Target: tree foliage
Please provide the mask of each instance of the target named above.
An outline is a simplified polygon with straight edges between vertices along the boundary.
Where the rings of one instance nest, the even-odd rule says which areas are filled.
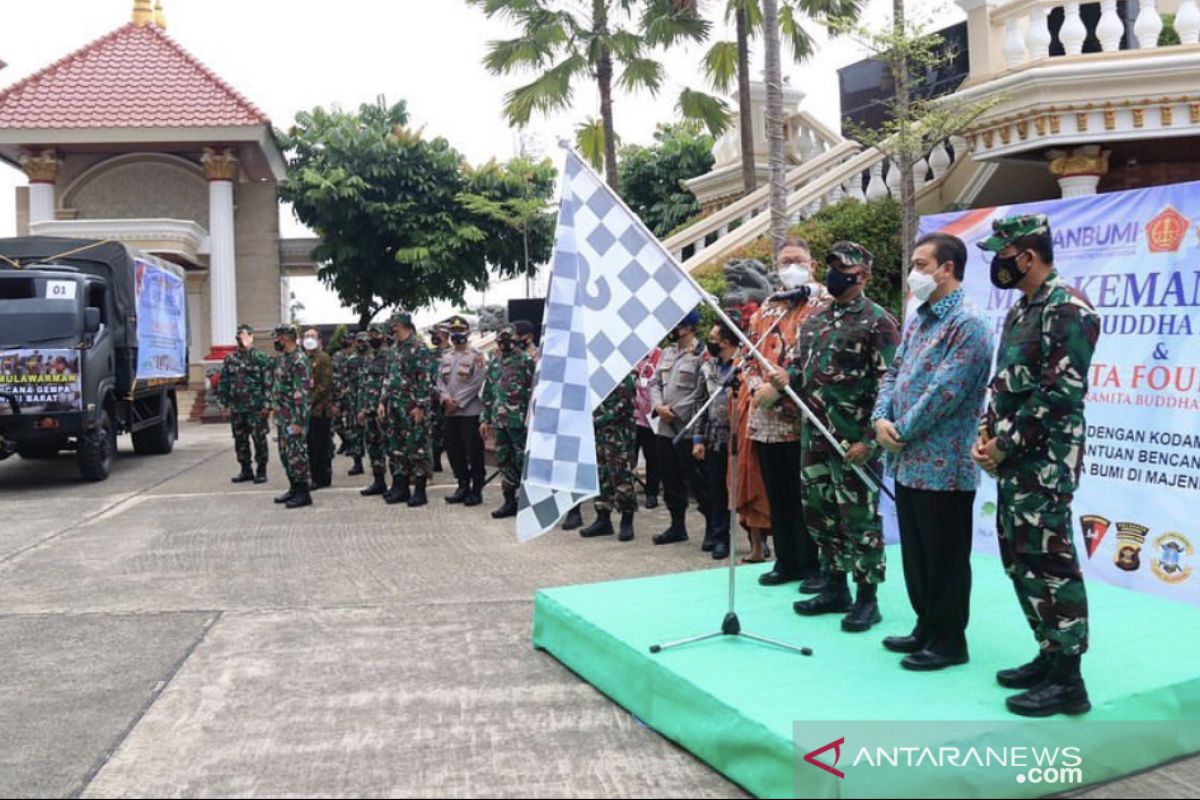
[[[499,204],[511,199],[518,189],[491,169],[469,170],[462,156],[443,138],[428,139],[407,127],[408,115],[404,101],[389,106],[382,102],[362,105],[355,113],[320,108],[298,114],[291,130],[278,136],[289,158],[289,174],[280,187],[281,198],[292,205],[296,217],[322,237],[313,257],[322,265],[318,273],[322,282],[359,315],[359,326],[366,326],[382,309],[397,305],[414,310],[440,301],[459,302],[468,288],[483,289],[489,281],[489,262],[505,277],[524,270],[521,238],[511,227],[463,203],[463,194],[479,195]],[[536,181],[534,186],[548,201],[550,184]]]
[[[660,239],[682,223],[698,214],[701,209],[694,195],[684,187],[682,181],[708,173],[713,165],[713,137],[696,123],[684,122],[659,126],[654,135],[654,143],[649,146],[630,145],[622,148],[620,159],[620,193],[628,205]]]

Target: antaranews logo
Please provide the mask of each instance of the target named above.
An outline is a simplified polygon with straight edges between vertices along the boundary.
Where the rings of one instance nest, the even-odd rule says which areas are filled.
[[[842,737],[815,750],[811,751],[803,756],[804,761],[841,779],[845,779],[845,774],[836,768],[841,756],[841,747],[845,741],[845,737]],[[833,765],[831,766],[817,760],[817,757],[831,750],[834,752],[833,761]]]

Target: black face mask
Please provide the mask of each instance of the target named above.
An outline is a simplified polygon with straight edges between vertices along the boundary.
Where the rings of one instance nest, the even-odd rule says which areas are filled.
[[[514,342],[510,339],[503,339],[499,341],[498,345],[501,351],[508,353],[512,352],[514,349]]]
[[[858,276],[847,274],[835,268],[831,267],[828,271],[826,278],[826,286],[831,295],[835,298],[839,298],[856,285],[858,284]]]
[[[383,347],[383,338],[372,338],[370,341],[370,348],[377,350]]]
[[[1029,271],[1021,271],[1017,262],[1019,254],[1009,257],[995,256],[991,263],[990,277],[993,285],[1002,290],[1007,290],[1016,287]]]
[[[274,347],[277,352],[284,352],[284,347],[281,341],[274,341]]]
[[[468,339],[468,335],[461,333],[451,334],[451,340],[453,344],[458,345],[462,345],[467,343]]]
[[[370,346],[368,342],[356,343],[356,348],[360,353],[364,353],[370,350]]]
[[[435,347],[440,347],[443,341],[441,335],[434,335],[430,337],[431,344]]]
[[[715,358],[720,358],[721,346],[719,342],[711,341],[706,343],[706,347],[710,355]]]

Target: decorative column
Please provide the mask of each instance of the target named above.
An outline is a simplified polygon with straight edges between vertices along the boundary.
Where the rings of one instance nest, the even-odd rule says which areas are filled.
[[[1059,183],[1063,198],[1096,195],[1100,178],[1108,173],[1110,152],[1098,145],[1087,145],[1067,150],[1052,150],[1047,154],[1050,159],[1049,170]]]
[[[205,360],[219,360],[236,350],[237,305],[234,200],[234,182],[238,175],[238,161],[232,148],[219,150],[204,148],[201,160],[209,183],[209,230],[211,246],[209,273],[210,298],[211,346]]]
[[[20,156],[20,163],[29,180],[29,220],[30,224],[46,221],[53,221],[56,217],[55,185],[60,164],[56,152],[52,149],[45,149],[39,153]]]

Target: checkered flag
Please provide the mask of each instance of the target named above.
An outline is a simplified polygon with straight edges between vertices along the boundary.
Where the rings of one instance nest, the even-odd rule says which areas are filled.
[[[517,523],[518,539],[526,541],[552,529],[574,505],[600,494],[592,412],[633,368],[703,298],[701,292],[658,241],[589,166],[573,150],[567,152],[549,292],[544,317],[542,356],[535,379]]]

